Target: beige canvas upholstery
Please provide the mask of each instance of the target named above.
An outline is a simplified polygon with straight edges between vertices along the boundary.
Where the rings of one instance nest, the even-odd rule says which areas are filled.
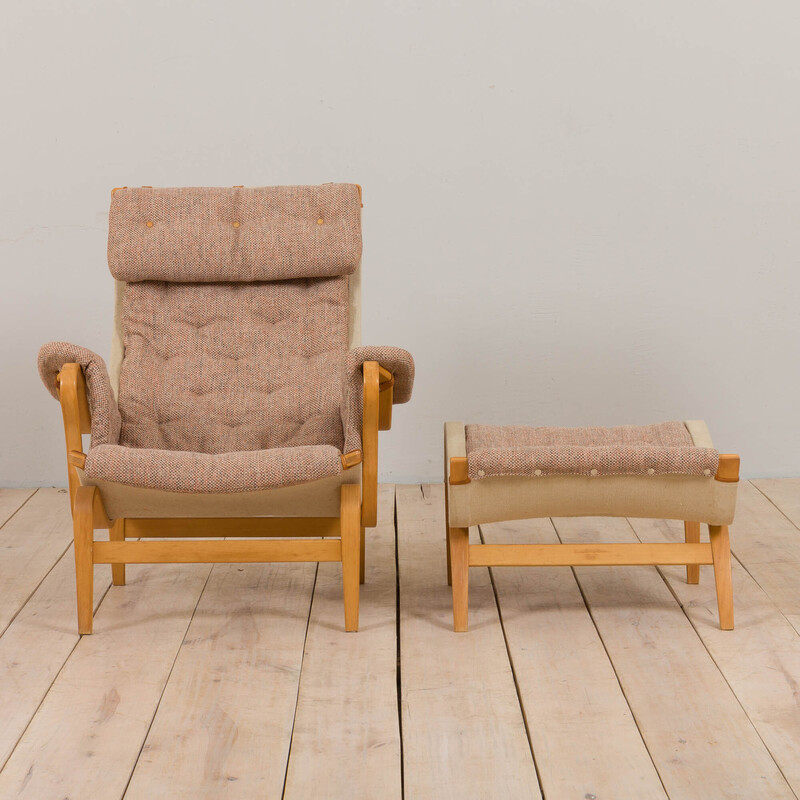
[[[81,473],[82,483],[100,487],[113,516],[147,516],[153,499],[141,492],[157,492],[159,513],[166,514],[170,496],[183,508],[186,495],[254,495],[247,514],[287,514],[283,500],[278,512],[269,506],[275,491],[311,482],[348,483],[358,479],[360,468],[343,469],[340,455],[361,448],[362,364],[375,359],[394,374],[394,403],[410,399],[414,373],[413,359],[404,349],[384,347],[351,347],[359,339],[360,323],[354,307],[360,303],[360,197],[358,187],[342,183],[323,186],[211,189],[122,189],[113,195],[109,221],[109,266],[118,283],[111,377],[99,355],[61,342],[43,346],[38,363],[43,382],[57,398],[55,376],[65,363],[76,361],[84,368],[93,419],[91,446]],[[215,516],[205,501],[203,516]]]
[[[593,474],[584,472],[589,457],[585,454],[575,462],[582,471],[570,474],[548,474],[537,465],[546,463],[542,451],[525,461],[528,474],[477,474],[479,467],[475,469],[476,479],[462,485],[449,485],[450,457],[467,457],[471,479],[474,453],[470,452],[466,425],[449,421],[445,426],[445,463],[449,508],[449,526],[460,527],[507,520],[557,516],[628,516],[700,521],[715,525],[728,525],[733,520],[737,484],[718,481],[704,472],[714,460],[707,452],[688,458],[685,473],[655,473],[654,465],[660,460],[634,459],[637,471],[633,474]],[[705,423],[695,421],[684,424],[692,447],[715,453]],[[484,461],[485,466],[502,463],[504,456],[495,454],[494,460]],[[492,441],[503,443],[504,432],[499,432]],[[673,436],[683,439],[682,432],[671,426]],[[485,445],[490,439],[483,437],[473,441]],[[557,440],[559,435],[551,432],[552,441]],[[641,437],[654,432],[634,434]]]

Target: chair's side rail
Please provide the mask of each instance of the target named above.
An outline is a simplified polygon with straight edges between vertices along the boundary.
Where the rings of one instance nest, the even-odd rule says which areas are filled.
[[[81,482],[76,470],[83,467],[86,457],[83,451],[82,434],[91,432],[91,417],[85,380],[81,366],[75,362],[63,365],[57,377],[59,395],[64,427],[71,508],[74,507],[76,492]]]

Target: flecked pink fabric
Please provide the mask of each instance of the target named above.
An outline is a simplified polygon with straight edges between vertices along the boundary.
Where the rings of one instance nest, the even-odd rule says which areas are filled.
[[[124,188],[113,193],[109,218],[108,260],[111,273],[119,280],[131,282],[151,280],[182,282],[256,281],[338,276],[353,273],[361,258],[360,192],[354,184],[326,184],[319,186],[294,186],[245,188]]]
[[[395,374],[394,402],[409,400],[415,371],[410,354],[398,348],[366,347],[347,352],[349,312],[348,276],[358,265],[361,250],[360,199],[355,185],[329,184],[319,187],[273,187],[262,189],[128,189],[115,192],[110,215],[109,262],[113,275],[125,283],[119,311],[124,349],[118,404],[114,403],[103,361],[84,349],[59,344],[43,347],[39,368],[50,391],[62,357],[82,363],[93,398],[93,437],[85,472],[91,478],[178,492],[236,492],[288,486],[340,473],[340,452],[361,448],[362,363],[373,358]]]
[[[85,466],[85,473],[91,480],[106,480],[132,486],[187,493],[225,493],[254,491],[289,486],[339,474],[342,470],[339,450],[331,446],[308,446],[216,454],[144,449],[110,445],[103,445],[90,449]]]
[[[114,398],[105,362],[100,356],[88,349],[64,342],[50,342],[41,347],[38,356],[38,366],[39,374],[45,386],[54,398],[59,398],[55,377],[66,363],[78,363],[82,366],[87,386],[90,410],[92,415],[91,438],[91,445],[116,444],[119,440],[121,420],[117,404]]]
[[[348,350],[344,364],[342,408],[342,416],[345,437],[344,452],[350,452],[361,448],[361,433],[363,413],[363,363],[373,360],[392,373],[395,381],[393,389],[393,403],[399,404],[408,402],[411,397],[415,373],[414,360],[409,352],[400,348],[388,346],[364,346]]]
[[[655,475],[674,474],[712,476],[717,472],[719,456],[717,450],[695,447],[684,422],[672,421],[653,425],[639,426],[560,428],[550,427],[465,425],[469,475],[474,481],[484,477],[519,475]]]
[[[348,309],[347,277],[273,282],[216,284],[144,282],[126,285],[121,312],[125,351],[120,380],[119,405],[122,421],[120,444],[132,447],[214,454],[306,445],[329,445],[342,450],[343,434],[340,414],[342,369],[347,343]]]

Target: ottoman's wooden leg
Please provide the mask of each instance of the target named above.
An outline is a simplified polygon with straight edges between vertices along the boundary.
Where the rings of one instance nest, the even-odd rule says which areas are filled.
[[[455,632],[463,632],[468,630],[468,601],[469,579],[469,528],[451,528],[450,527],[448,533],[452,587],[454,625]]]
[[[731,630],[734,626],[734,617],[731,574],[731,564],[728,526],[717,526],[709,525],[709,530],[716,586],[720,626],[724,630]]]
[[[700,543],[700,522],[684,521],[685,537],[685,543]],[[687,584],[699,584],[700,570],[699,565],[695,564],[691,564],[686,566],[687,574]]]

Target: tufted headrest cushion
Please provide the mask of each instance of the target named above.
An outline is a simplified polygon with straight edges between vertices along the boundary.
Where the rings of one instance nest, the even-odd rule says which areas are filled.
[[[108,262],[113,277],[128,282],[152,280],[180,283],[197,282],[247,282],[329,277],[354,273],[361,257],[360,190],[356,184],[326,184],[319,186],[297,186],[246,188],[124,188],[113,191],[109,219]]]

